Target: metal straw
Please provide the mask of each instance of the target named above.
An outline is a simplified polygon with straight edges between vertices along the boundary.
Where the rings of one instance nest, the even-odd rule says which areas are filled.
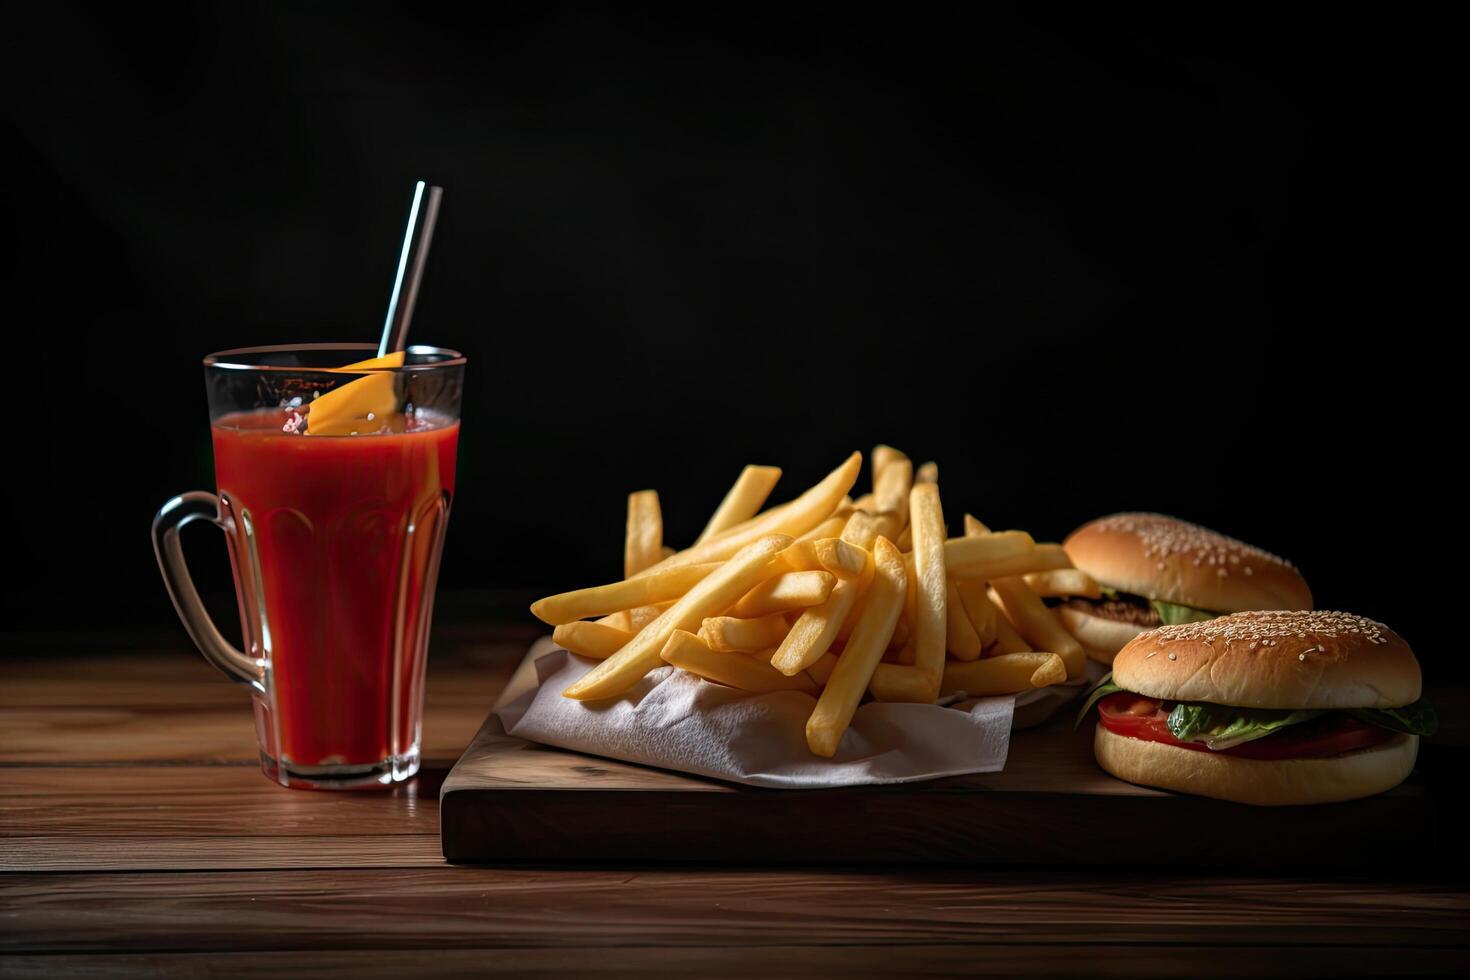
[[[405,348],[410,325],[437,218],[443,188],[418,181],[416,186],[378,353],[379,357]]]

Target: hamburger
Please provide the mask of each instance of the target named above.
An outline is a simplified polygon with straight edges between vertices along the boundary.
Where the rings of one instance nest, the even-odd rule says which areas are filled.
[[[1413,769],[1420,736],[1433,734],[1438,725],[1433,708],[1422,696],[1420,668],[1409,645],[1385,625],[1348,613],[1260,611],[1231,614],[1211,621],[1160,627],[1138,635],[1117,654],[1112,674],[1091,692],[1078,722],[1096,704],[1099,714],[1094,737],[1095,756],[1101,768],[1120,779],[1144,785],[1255,805],[1313,804],[1347,800],[1383,792],[1399,784]]]
[[[1121,513],[1097,519],[1077,529],[1062,543],[1070,561],[1102,586],[1101,598],[1071,598],[1057,607],[1057,615],[1093,659],[1107,665],[1124,645],[1146,630],[1165,625],[1203,621],[1234,611],[1312,609],[1312,592],[1293,564],[1264,550],[1206,528],[1165,515],[1148,513]]]

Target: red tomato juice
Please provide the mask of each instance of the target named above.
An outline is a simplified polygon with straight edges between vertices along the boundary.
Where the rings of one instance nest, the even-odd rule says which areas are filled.
[[[266,755],[294,775],[324,767],[356,767],[417,758],[428,631],[440,555],[454,487],[458,423],[415,417],[402,431],[352,436],[313,436],[282,432],[282,413],[274,410],[230,415],[212,425],[217,480],[240,603],[246,649],[267,664],[265,690],[255,694],[257,726]]]

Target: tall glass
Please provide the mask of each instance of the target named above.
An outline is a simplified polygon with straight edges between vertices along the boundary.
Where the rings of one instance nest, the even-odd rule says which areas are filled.
[[[153,541],[165,583],[187,631],[207,660],[251,689],[263,771],[284,787],[367,788],[409,779],[418,769],[427,642],[437,574],[453,494],[465,358],[452,350],[410,347],[400,367],[362,367],[376,352],[372,345],[320,344],[240,349],[209,355],[205,367],[218,493],[190,492],[167,501],[153,522]],[[228,540],[245,650],[236,649],[222,637],[199,600],[180,549],[179,529],[200,518],[221,527]],[[348,383],[358,386],[321,403],[314,433],[312,404]]]

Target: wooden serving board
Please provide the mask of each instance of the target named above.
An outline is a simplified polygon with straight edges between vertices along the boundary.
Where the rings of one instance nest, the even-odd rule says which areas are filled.
[[[441,790],[441,834],[444,857],[453,862],[621,862],[1086,865],[1201,867],[1327,867],[1408,866],[1432,852],[1434,831],[1432,802],[1417,775],[1388,794],[1328,806],[1261,808],[1151,790],[1115,780],[1097,768],[1091,754],[1091,723],[1074,732],[1070,717],[1059,717],[1038,728],[1014,733],[1005,771],[894,786],[799,790],[753,788],[560,750],[509,737],[492,714],[447,778]]]

